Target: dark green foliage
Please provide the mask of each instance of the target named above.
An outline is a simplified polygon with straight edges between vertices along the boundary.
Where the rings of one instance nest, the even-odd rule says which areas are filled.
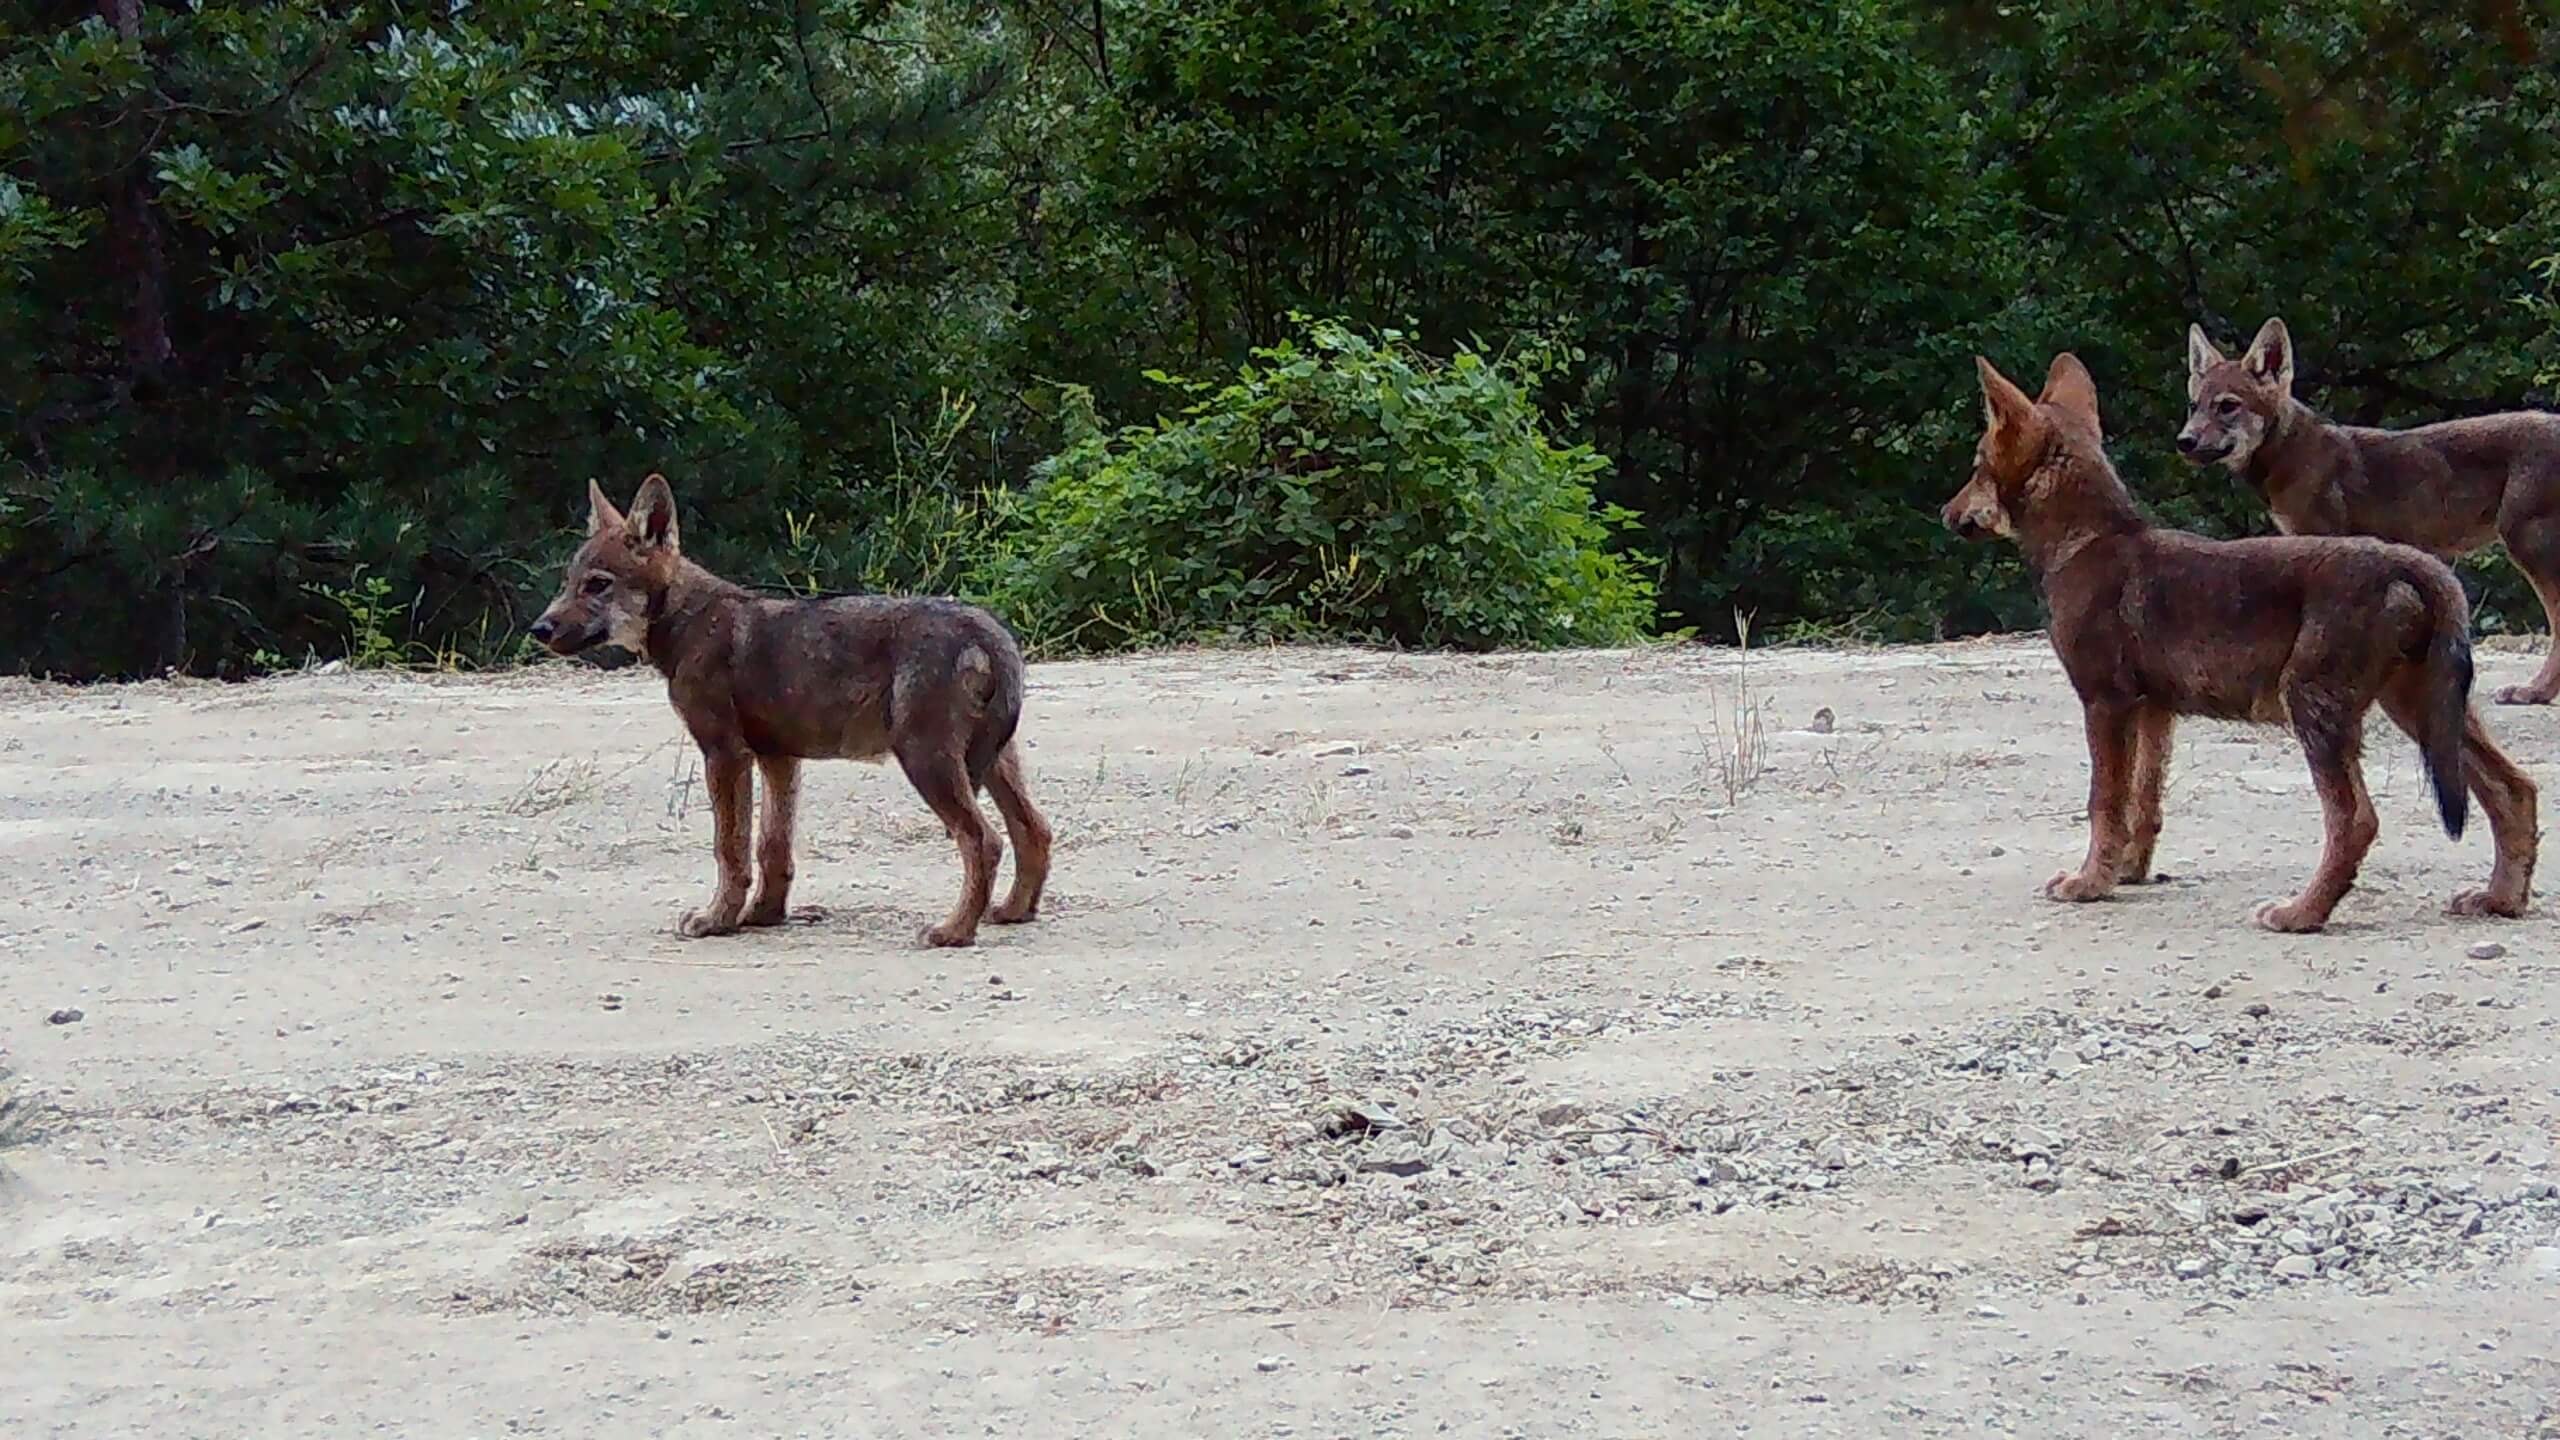
[[[1542,356],[1500,362],[1463,349],[1439,361],[1390,331],[1376,338],[1318,322],[1303,337],[1258,349],[1235,381],[1222,387],[1157,378],[1199,397],[1174,417],[1106,434],[1087,420],[1010,514],[978,588],[1039,649],[1108,649],[1169,642],[1352,639],[1417,646],[1482,648],[1629,644],[1652,627],[1652,586],[1633,557],[1610,551],[1613,530],[1632,526],[1626,511],[1594,505],[1590,482],[1607,464],[1587,447],[1552,442],[1529,392]]]
[[[2548,399],[2560,370],[2560,34],[2548,6],[2313,0],[0,0],[0,670],[235,673],[313,653],[383,662],[506,660],[581,515],[584,480],[676,479],[692,546],[742,580],[792,589],[960,588],[972,575],[1050,642],[1116,646],[1174,634],[1370,634],[1411,643],[1552,644],[1551,591],[1509,593],[1511,574],[1571,584],[1601,632],[1638,612],[1626,574],[1658,577],[1663,621],[1721,635],[1729,607],[1764,629],[1899,637],[2035,623],[2014,559],[1937,533],[1935,506],[1960,482],[1976,424],[1970,354],[2033,374],[2056,347],[2077,349],[2097,374],[2127,480],[2163,517],[2222,531],[2264,529],[2261,506],[2222,474],[2172,459],[2191,319],[2230,345],[2282,312],[2300,342],[2306,396],[2343,419],[2404,423]],[[1568,519],[1476,524],[1467,555],[1427,558],[1349,513],[1239,505],[1210,524],[1191,493],[1165,486],[1355,456],[1397,476],[1397,526],[1438,527],[1475,445],[1515,458],[1500,483],[1597,498]],[[1494,363],[1429,360],[1413,342],[1366,352],[1433,412],[1497,417],[1535,445],[1433,428],[1393,435],[1346,393],[1284,430],[1249,412],[1337,382],[1352,352],[1300,345],[1209,401],[1213,409],[1105,438],[1090,416],[1143,417],[1163,400],[1147,371],[1234,374],[1300,312],[1344,317],[1344,345],[1395,328],[1442,356],[1554,357],[1532,376]],[[1359,600],[1275,581],[1356,536],[1365,567],[1395,562],[1438,588]],[[2531,620],[2536,610],[2502,564],[2473,566],[2490,621]],[[1091,528],[1106,495],[1159,527],[1143,541]],[[1103,594],[1094,576],[1178,581],[1170,603]]]

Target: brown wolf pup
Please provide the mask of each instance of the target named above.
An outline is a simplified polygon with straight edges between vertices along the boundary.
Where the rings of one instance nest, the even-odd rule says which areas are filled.
[[[589,536],[570,562],[558,596],[529,630],[533,638],[565,657],[608,642],[644,655],[666,678],[671,702],[702,751],[714,810],[718,880],[711,901],[681,918],[679,933],[694,938],[783,923],[793,874],[793,829],[802,760],[894,758],[959,846],[965,877],[959,905],[921,938],[933,946],[971,946],[982,915],[1000,924],[1030,921],[1037,911],[1050,862],[1052,831],[1027,794],[1014,737],[1024,694],[1025,666],[1013,637],[987,612],[948,599],[871,597],[801,600],[763,599],[716,577],[681,555],[673,494],[662,476],[651,474],[625,517],[591,481]],[[975,802],[979,788],[991,792],[1012,840],[1017,865],[1010,895],[990,912],[992,878],[1003,849]],[[766,806],[756,848],[761,881],[749,899],[748,833],[756,772],[763,774]]]
[[[2328,423],[2292,395],[2296,351],[2282,320],[2270,318],[2238,361],[2226,360],[2198,327],[2190,327],[2188,350],[2190,414],[2176,441],[2181,454],[2198,465],[2221,464],[2254,483],[2265,497],[2281,531],[2299,535],[2366,535],[2416,546],[2450,562],[2497,538],[2538,593],[2556,640],[2560,640],[2560,415],[2534,411],[2495,414],[2394,431]],[[2498,690],[2499,704],[2546,704],[2560,694],[2560,644],[2556,644],[2531,683]]]
[[[2497,858],[2487,887],[2452,900],[2450,914],[2516,916],[2526,909],[2537,844],[2535,785],[2493,744],[2468,700],[2472,672],[2466,598],[2446,565],[2414,549],[2361,538],[2265,538],[2219,542],[2150,524],[2138,511],[2103,453],[2095,385],[2084,366],[2068,352],[2055,358],[2042,394],[2034,399],[1978,359],[1988,418],[1968,483],[1943,507],[1943,523],[1963,537],[2008,536],[2022,548],[2051,612],[2050,639],[2082,703],[2092,765],[2089,850],[2079,869],[2055,875],[2044,892],[2059,901],[2089,901],[2150,877],[2176,716],[2286,723],[2301,740],[2324,811],[2327,837],[2317,872],[2298,898],[2261,909],[2258,923],[2277,931],[2318,931],[2349,887],[2379,827],[2359,767],[2363,722],[2374,703],[2418,743],[2446,831],[2457,838],[2465,827],[2465,780],[2490,820]]]

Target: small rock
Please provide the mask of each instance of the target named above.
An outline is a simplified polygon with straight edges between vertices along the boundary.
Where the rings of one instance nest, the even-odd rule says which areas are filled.
[[[1816,1150],[1815,1159],[1817,1164],[1828,1170],[1843,1170],[1849,1168],[1852,1162],[1850,1153],[1844,1141],[1836,1137],[1823,1142]]]
[[[2031,1125],[2022,1125],[2013,1133],[2010,1149],[2013,1157],[2021,1160],[2050,1159],[2058,1152],[2058,1141],[2051,1134]]]
[[[2290,1280],[2305,1280],[2316,1277],[2318,1270],[2317,1263],[2309,1256],[2304,1254],[2289,1254],[2275,1263],[2273,1273],[2280,1278]]]
[[[1328,1138],[1362,1135],[1405,1128],[1406,1123],[1384,1104],[1360,1100],[1337,1100],[1329,1103],[1316,1119],[1318,1133]]]
[[[2222,998],[2226,992],[2223,986],[2218,984],[2209,985],[2203,992],[2204,999],[2212,1000]]]
[[[1974,1306],[1970,1312],[1973,1318],[1989,1320],[2006,1318],[2006,1312],[1998,1307],[1988,1304]]]
[[[1573,1101],[1553,1103],[1543,1107],[1536,1114],[1541,1125],[1549,1129],[1560,1129],[1581,1119],[1588,1113],[1585,1107]]]
[[[1269,1164],[1272,1159],[1272,1154],[1267,1148],[1256,1146],[1249,1146],[1227,1157],[1227,1162],[1231,1167],[1241,1169],[1258,1167]]]
[[[1391,838],[1402,840],[1410,840],[1416,835],[1413,826],[1402,824],[1397,824],[1389,827],[1388,833]]]
[[[2190,1257],[2178,1261],[2173,1269],[2179,1278],[2192,1279],[2203,1276],[2211,1270],[2211,1261],[2198,1257]]]
[[[2468,958],[2480,961],[2492,961],[2503,957],[2508,953],[2506,945],[2491,941],[2483,941],[2472,945],[2465,951]]]
[[[269,923],[265,917],[252,917],[241,921],[230,927],[230,934],[246,934],[265,927]]]
[[[85,1017],[85,1012],[77,1008],[61,1008],[53,1011],[47,1016],[47,1023],[56,1026],[64,1026],[81,1022]]]
[[[2246,1006],[2243,1013],[2250,1018],[2266,1018],[2271,1012],[2269,1006],[2261,1001]]]
[[[1825,735],[1834,733],[1836,726],[1836,718],[1831,708],[1826,705],[1816,710],[1807,728],[1812,734]]]
[[[1409,1177],[1420,1174],[1431,1168],[1431,1161],[1414,1147],[1406,1146],[1393,1152],[1364,1158],[1358,1164],[1357,1169],[1364,1173],[1381,1174],[1399,1177]]]
[[[2279,1236],[2279,1241],[2287,1250],[2299,1255],[2311,1253],[2316,1247],[2309,1233],[2299,1228],[2289,1228]]]
[[[1263,1373],[1274,1373],[1282,1369],[1287,1364],[1285,1357],[1277,1356],[1265,1356],[1256,1361],[1256,1371]]]

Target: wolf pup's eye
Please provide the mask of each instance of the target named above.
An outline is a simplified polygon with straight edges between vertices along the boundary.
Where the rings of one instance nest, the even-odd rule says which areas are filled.
[[[2220,414],[2229,415],[2237,413],[2242,406],[2236,397],[2224,396],[2217,403],[2216,409]]]
[[[582,588],[585,595],[594,596],[603,594],[612,588],[614,582],[611,577],[604,575],[595,575],[588,578]]]

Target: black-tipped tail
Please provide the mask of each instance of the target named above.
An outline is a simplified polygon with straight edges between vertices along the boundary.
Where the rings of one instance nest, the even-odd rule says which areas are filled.
[[[2421,738],[2423,762],[2433,785],[2443,826],[2450,838],[2461,839],[2467,823],[2468,797],[2464,764],[2464,744],[2474,672],[2467,603],[2449,615],[2437,606],[2425,664],[2428,698],[2425,733]]]

